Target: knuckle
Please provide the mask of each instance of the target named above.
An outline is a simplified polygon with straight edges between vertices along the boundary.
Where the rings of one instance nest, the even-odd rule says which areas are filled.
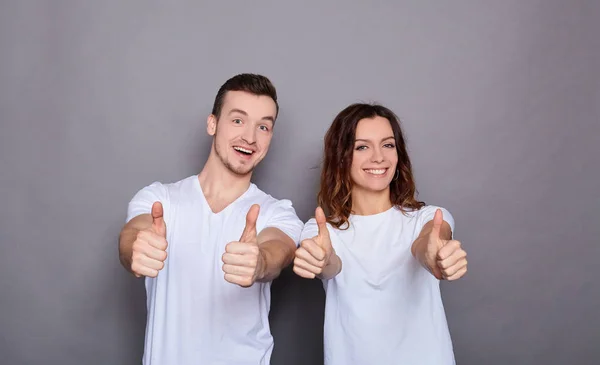
[[[249,259],[249,265],[252,267],[256,267],[258,262],[257,257],[251,257],[253,258]]]
[[[144,256],[141,252],[137,251],[133,251],[132,254],[132,264],[135,263],[137,263],[142,260]]]
[[[244,287],[248,287],[252,285],[251,279],[246,277],[241,280],[240,279],[240,284]]]
[[[144,245],[143,241],[137,240],[133,242],[132,249],[133,253],[136,253],[142,250]]]
[[[168,255],[166,251],[161,251],[159,257],[160,261],[165,261]]]
[[[160,243],[159,248],[163,250],[166,250],[168,246],[168,241],[167,243],[166,239],[162,238],[161,239]]]

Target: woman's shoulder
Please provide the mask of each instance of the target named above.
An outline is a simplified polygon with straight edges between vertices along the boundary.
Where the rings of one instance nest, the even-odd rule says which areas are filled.
[[[434,219],[435,214],[439,210],[441,211],[443,220],[449,223],[452,228],[454,228],[454,218],[450,211],[444,207],[436,205],[426,205],[418,209],[405,209],[405,213],[398,209],[398,214],[404,214],[407,218],[413,222],[418,226],[422,227],[428,222]]]
[[[401,216],[405,219],[419,221],[425,223],[430,220],[434,217],[437,210],[441,210],[444,219],[448,218],[452,220],[452,216],[448,209],[441,206],[435,205],[426,205],[417,209],[417,208],[396,207],[395,211],[395,215]]]

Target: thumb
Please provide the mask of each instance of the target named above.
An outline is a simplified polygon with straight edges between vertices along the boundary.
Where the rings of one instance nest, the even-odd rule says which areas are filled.
[[[157,201],[152,206],[151,214],[153,220],[152,227],[156,233],[166,238],[166,225],[164,221],[163,212],[163,208],[162,203]]]
[[[330,240],[329,231],[328,231],[326,218],[323,210],[321,207],[317,207],[315,211],[315,217],[318,227],[318,237],[326,243],[330,244]]]
[[[257,204],[253,204],[249,210],[246,216],[246,224],[243,232],[240,239],[240,242],[251,242],[256,239],[257,234],[256,229],[256,224],[260,210],[260,206]]]
[[[433,223],[433,227],[431,233],[431,234],[434,238],[439,239],[440,235],[440,232],[443,221],[443,214],[441,210],[437,209],[434,216]]]

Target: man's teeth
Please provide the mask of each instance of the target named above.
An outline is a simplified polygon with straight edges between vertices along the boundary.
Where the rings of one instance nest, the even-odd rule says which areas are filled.
[[[387,169],[366,169],[368,170],[364,170],[368,173],[376,175],[381,175],[385,173]]]
[[[241,147],[234,147],[235,150],[248,154],[252,154],[253,152],[253,151],[245,149]]]

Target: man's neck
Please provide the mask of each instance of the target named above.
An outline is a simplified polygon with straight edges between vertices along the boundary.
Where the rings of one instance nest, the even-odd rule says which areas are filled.
[[[352,192],[352,214],[359,215],[372,215],[384,212],[392,207],[389,188],[382,191],[377,192],[354,188]]]
[[[212,151],[208,159],[202,170],[198,175],[199,182],[205,197],[212,211],[216,213],[221,211],[247,191],[250,185],[252,173],[244,175],[239,175],[234,173],[227,168]]]

